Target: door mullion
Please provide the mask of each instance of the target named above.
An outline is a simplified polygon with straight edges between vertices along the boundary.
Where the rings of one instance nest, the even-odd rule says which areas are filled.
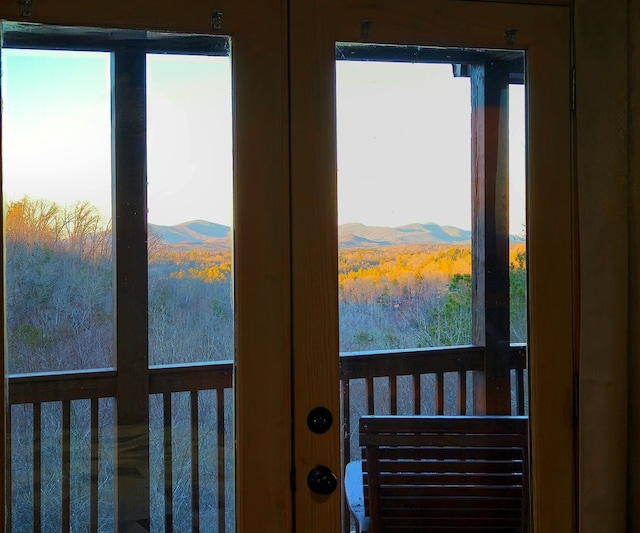
[[[140,50],[119,50],[112,54],[112,166],[114,174],[114,218],[116,270],[116,292],[115,365],[117,369],[116,402],[117,437],[116,458],[117,521],[119,530],[136,523],[149,523],[149,391],[148,368],[148,321],[146,215],[146,61],[145,52]]]

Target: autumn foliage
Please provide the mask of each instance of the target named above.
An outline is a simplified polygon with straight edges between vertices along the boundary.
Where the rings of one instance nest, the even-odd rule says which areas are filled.
[[[113,328],[113,272],[111,226],[89,202],[81,202],[65,207],[50,201],[25,197],[6,206],[5,228],[7,252],[7,313],[10,371],[15,372],[105,367],[111,365]],[[471,342],[472,265],[470,245],[412,245],[339,249],[338,282],[341,351],[379,350],[467,344]],[[233,359],[232,250],[212,250],[204,246],[168,245],[151,233],[148,242],[149,270],[149,351],[151,364],[180,363]],[[526,341],[526,258],[524,244],[513,244],[510,254],[512,341]]]

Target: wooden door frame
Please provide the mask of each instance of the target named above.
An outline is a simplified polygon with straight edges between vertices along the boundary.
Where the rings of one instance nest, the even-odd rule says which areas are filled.
[[[295,498],[296,530],[308,532],[340,530],[340,490],[328,497],[319,497],[308,490],[304,482],[307,471],[320,462],[339,472],[339,426],[320,436],[311,434],[304,423],[309,409],[322,404],[339,414],[337,303],[337,215],[335,113],[335,43],[340,41],[527,50],[528,83],[527,95],[529,152],[527,193],[528,223],[530,421],[532,438],[533,524],[536,532],[575,530],[574,399],[573,391],[574,269],[572,253],[574,230],[572,213],[570,11],[568,6],[534,5],[442,0],[409,1],[374,0],[365,4],[341,0],[302,0],[291,3],[291,137],[293,306],[294,456],[298,482]],[[544,81],[553,80],[552,90]]]
[[[286,2],[279,0],[240,5],[229,0],[221,0],[214,11],[222,14],[220,29],[213,27],[214,14],[210,2],[197,0],[188,4],[144,0],[91,2],[80,4],[71,0],[53,2],[34,0],[26,11],[25,2],[2,0],[0,4],[0,20],[70,26],[155,30],[193,34],[213,34],[230,35],[232,40],[234,132],[234,226],[233,230],[236,348],[234,385],[236,398],[235,429],[237,527],[239,531],[287,531],[292,521],[292,502],[290,490],[291,432],[290,331],[288,135],[288,112]],[[3,473],[5,466],[6,428],[0,451]],[[2,427],[6,427],[6,398],[2,396]],[[138,380],[149,379],[145,368],[141,368]],[[5,502],[7,487],[2,486],[0,496]],[[6,381],[6,361],[1,376]],[[1,339],[4,349],[6,329]],[[259,86],[260,98],[254,93]]]

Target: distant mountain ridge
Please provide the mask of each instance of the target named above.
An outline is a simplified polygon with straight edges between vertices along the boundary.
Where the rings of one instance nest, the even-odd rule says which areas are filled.
[[[339,245],[343,247],[364,246],[377,246],[407,244],[457,244],[471,241],[471,231],[465,230],[450,226],[441,226],[435,223],[418,224],[418,223],[397,227],[368,226],[360,223],[350,223],[339,226],[338,231]]]
[[[218,243],[222,240],[230,241],[230,227],[203,220],[194,220],[171,226],[149,224],[149,228],[151,233],[158,236],[165,244],[197,244]]]
[[[343,248],[389,246],[407,244],[462,244],[471,242],[471,231],[451,226],[444,226],[431,222],[422,224],[415,223],[398,227],[370,226],[360,223],[349,223],[338,226],[338,238],[339,246]],[[194,220],[171,226],[149,224],[151,232],[156,235],[166,244],[183,245],[211,245],[217,247],[230,247],[230,227],[202,220]],[[510,242],[524,242],[524,237],[511,235]]]

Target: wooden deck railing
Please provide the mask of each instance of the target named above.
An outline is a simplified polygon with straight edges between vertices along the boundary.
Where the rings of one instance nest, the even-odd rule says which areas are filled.
[[[60,524],[55,529],[69,532],[70,528],[92,531],[113,530],[114,498],[113,437],[116,382],[114,369],[75,372],[14,375],[9,377],[8,453],[10,458],[6,481],[11,490],[8,500],[8,531],[12,531],[12,523],[35,532],[42,531],[41,521]],[[233,364],[227,360],[208,364],[163,366],[150,368],[150,459],[157,467],[151,468],[152,502],[152,530],[201,531],[201,524],[215,524],[219,533],[233,530],[232,383]],[[351,435],[361,415],[368,414],[469,414],[473,411],[472,372],[483,368],[483,352],[481,347],[459,347],[370,353],[364,352],[341,354],[342,427],[344,464],[359,454],[357,441]],[[512,387],[512,415],[526,415],[526,346],[514,344],[511,349]]]
[[[114,488],[112,483],[100,481],[100,460],[112,463],[106,467],[113,476],[113,439],[105,437],[99,419],[113,431],[113,412],[116,389],[115,370],[96,370],[9,376],[9,386],[8,453],[11,460],[6,482],[13,490],[7,502],[8,531],[12,531],[12,524],[36,532],[41,531],[43,517],[59,520],[59,530],[70,531],[73,511],[82,515],[80,530],[113,532]],[[233,515],[233,478],[231,474],[232,412],[232,362],[224,361],[207,364],[165,366],[150,369],[150,392],[160,409],[151,409],[152,417],[160,416],[162,429],[151,442],[151,456],[159,448],[161,469],[152,474],[152,499],[156,499],[156,526],[151,530],[185,530],[175,524],[179,518],[192,531],[200,531],[202,497],[210,496],[207,506],[207,524],[216,523],[216,532],[232,531]],[[83,441],[88,450],[74,450],[76,458],[71,458],[74,435],[85,430],[90,434]],[[72,408],[89,411],[79,418],[88,423],[86,428],[72,427]],[[52,477],[43,471],[43,458],[59,466],[60,472]],[[187,464],[188,489],[173,476],[176,468],[183,470]],[[178,497],[188,506],[177,518],[175,511]],[[73,501],[84,491],[89,496],[83,505]],[[50,517],[51,509],[46,507],[57,504],[61,506],[57,511],[59,517]],[[84,468],[91,473],[83,479],[74,479],[74,473],[82,474]],[[43,406],[47,411],[47,421],[43,420]],[[20,482],[15,479],[16,470],[20,470]],[[206,439],[206,449],[199,448]],[[23,448],[16,450],[15,441]],[[176,410],[179,399],[182,409]],[[102,447],[111,448],[106,454]]]

